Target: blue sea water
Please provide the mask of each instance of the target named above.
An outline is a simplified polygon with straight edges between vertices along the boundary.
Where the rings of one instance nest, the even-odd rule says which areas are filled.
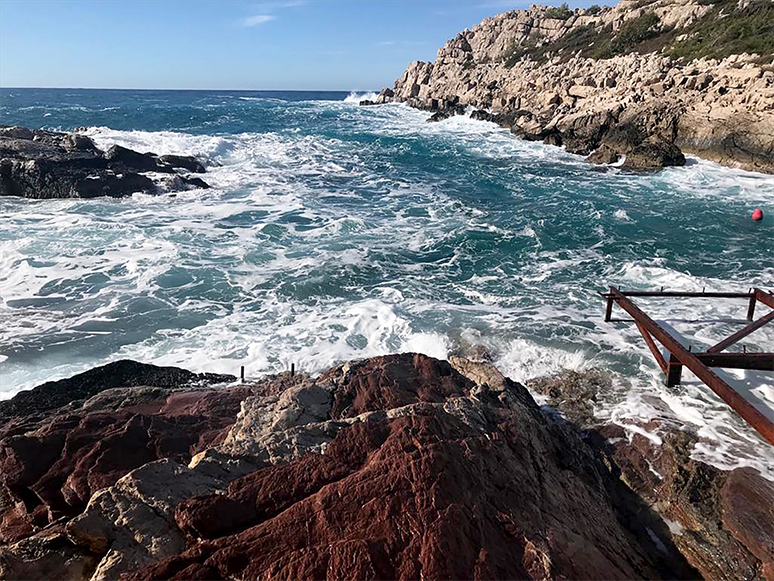
[[[774,479],[774,452],[702,384],[690,379],[674,390],[662,386],[660,373],[635,328],[625,323],[603,323],[604,304],[595,293],[611,284],[627,289],[746,290],[754,285],[774,290],[774,177],[725,168],[691,157],[687,166],[640,174],[593,166],[559,148],[521,141],[494,125],[460,117],[432,125],[427,114],[397,104],[359,108],[359,96],[342,93],[1,89],[0,123],[61,130],[83,127],[101,148],[116,143],[142,151],[196,155],[206,161],[211,189],[156,196],[138,195],[122,200],[29,200],[0,197],[0,397],[122,357],[236,375],[244,364],[250,377],[296,367],[313,373],[345,359],[412,350],[440,357],[482,344],[505,373],[520,381],[562,369],[607,368],[614,386],[597,397],[598,413],[639,432],[651,417],[694,427],[701,436],[694,455],[724,467],[752,464]],[[709,345],[740,327],[746,313],[745,301],[650,301],[642,303],[654,317],[668,322],[697,347]],[[727,373],[757,406],[774,419],[774,380],[758,372]],[[772,350],[774,330],[764,328],[744,341],[748,351]],[[750,213],[759,205],[770,214],[762,223],[752,223]]]

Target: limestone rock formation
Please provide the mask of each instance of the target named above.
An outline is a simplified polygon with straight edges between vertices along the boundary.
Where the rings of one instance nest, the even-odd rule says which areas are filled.
[[[755,0],[739,4],[725,0],[621,0],[616,6],[573,10],[538,6],[502,13],[460,33],[439,50],[435,62],[412,61],[391,90],[383,90],[376,102],[398,101],[439,114],[451,99],[455,107],[470,106],[486,111],[488,119],[512,130],[518,136],[564,146],[571,152],[587,155],[604,145],[617,156],[635,152],[629,166],[636,169],[684,164],[684,158],[671,147],[725,164],[763,172],[774,172],[774,73],[771,50],[761,55],[741,51],[746,39],[724,34],[724,28],[748,30],[751,39],[773,34],[769,24],[774,17],[770,0]]]
[[[193,157],[168,155],[160,157],[150,153],[141,153],[115,145],[106,152],[99,150],[89,137],[75,133],[61,133],[0,125],[0,196],[17,196],[31,198],[90,198],[100,196],[120,197],[139,192],[156,194],[161,187],[170,191],[210,187],[203,180],[188,174],[205,172],[204,166]]]

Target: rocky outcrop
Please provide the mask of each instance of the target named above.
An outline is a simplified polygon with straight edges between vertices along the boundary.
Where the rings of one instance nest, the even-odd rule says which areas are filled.
[[[772,55],[740,54],[737,45],[724,45],[721,21],[744,28],[771,13],[768,0],[755,0],[745,3],[686,0],[622,0],[614,7],[568,10],[536,6],[491,17],[447,42],[432,63],[418,61],[411,63],[390,92],[383,91],[376,102],[397,101],[432,111],[444,110],[449,98],[459,105],[483,109],[493,120],[524,139],[538,139],[587,156],[604,145],[600,158],[635,154],[625,166],[640,169],[684,164],[683,152],[756,171],[774,172],[774,69],[770,63]],[[714,49],[723,57],[708,58]],[[721,35],[713,45],[713,35]]]
[[[594,414],[582,404],[608,376],[569,375],[541,381],[556,405],[569,400],[582,428],[538,407],[525,387],[508,379],[487,363],[454,356],[447,362],[412,353],[344,363],[316,377],[282,374],[248,385],[184,386],[187,375],[142,365],[135,380],[126,366],[120,379],[109,380],[105,370],[62,386],[74,401],[30,415],[7,417],[0,426],[0,578],[124,579],[329,578],[476,578],[563,579],[760,578],[771,566],[768,524],[771,487],[754,473],[715,473],[685,456],[686,446],[669,447],[659,468],[664,476],[671,461],[675,473],[647,492],[637,445],[614,447],[601,431],[589,429]],[[680,506],[698,523],[695,543],[674,526]],[[666,521],[656,495],[676,509]],[[721,540],[714,554],[704,541]],[[148,386],[156,369],[160,386]],[[31,391],[44,400],[51,390]],[[92,387],[105,378],[104,390]]]
[[[161,190],[174,191],[195,188],[209,188],[208,184],[189,173],[204,173],[205,167],[193,157],[168,155],[160,157],[150,153],[141,153],[116,145],[104,152],[97,148],[89,137],[76,133],[61,133],[0,125],[0,196],[15,196],[31,198],[91,198],[99,196],[121,197],[140,192],[153,194]]]
[[[691,565],[706,579],[773,579],[772,558],[774,543],[774,483],[763,478],[757,471],[747,468],[739,468],[726,472],[690,458],[698,437],[682,427],[658,420],[652,420],[640,426],[639,433],[628,432],[620,426],[604,422],[594,417],[592,404],[600,393],[610,390],[611,378],[605,371],[590,370],[585,372],[566,371],[551,377],[536,379],[529,383],[530,388],[548,397],[548,402],[563,414],[583,427],[587,437],[603,446],[611,463],[618,467],[621,479],[659,514],[669,526],[672,540]],[[746,523],[743,531],[736,527],[740,523]],[[645,433],[656,434],[657,438],[645,437]]]

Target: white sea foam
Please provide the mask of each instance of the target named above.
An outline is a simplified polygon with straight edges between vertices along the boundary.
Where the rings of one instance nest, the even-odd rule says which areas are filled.
[[[745,290],[748,285],[772,286],[774,263],[762,256],[759,273],[734,281],[734,265],[716,277],[698,276],[647,246],[619,257],[617,233],[647,226],[667,206],[690,198],[712,208],[718,199],[741,206],[773,197],[774,179],[697,161],[650,176],[590,170],[579,157],[552,146],[516,140],[506,129],[460,116],[438,123],[425,123],[429,114],[395,104],[360,109],[349,104],[376,95],[352,94],[345,103],[307,103],[303,115],[338,111],[350,131],[375,137],[377,144],[298,131],[205,135],[92,128],[87,132],[103,148],[116,143],[142,151],[201,156],[209,166],[205,178],[214,188],[180,193],[176,197],[139,195],[123,200],[0,201],[0,397],[122,356],[203,371],[234,373],[244,364],[251,377],[295,365],[313,373],[343,360],[400,351],[419,351],[441,358],[462,345],[484,344],[504,372],[520,382],[563,369],[609,368],[613,373],[613,389],[599,396],[596,413],[659,442],[660,436],[643,428],[653,418],[695,429],[701,438],[693,455],[721,467],[753,466],[774,479],[774,455],[733,412],[687,373],[685,385],[669,391],[661,384],[661,374],[635,327],[602,321],[603,305],[592,293],[607,282],[630,288]],[[650,302],[646,308],[697,344],[712,344],[737,329],[746,307],[741,303]],[[763,377],[737,376],[762,403],[774,401],[774,386]],[[774,331],[763,328],[745,342],[752,351],[774,345]],[[416,146],[438,151],[425,168],[405,164]],[[476,179],[484,176],[497,196],[497,206],[485,204]],[[45,363],[19,361],[18,353],[36,353],[39,348],[47,353]],[[589,181],[607,186],[603,196],[592,197],[586,192]],[[451,177],[472,186],[449,193]],[[447,176],[456,167],[471,173]]]
[[[378,98],[379,94],[378,92],[364,92],[360,93],[356,92],[350,92],[348,96],[344,100],[345,103],[353,103],[358,104],[360,101],[365,100],[374,101]]]

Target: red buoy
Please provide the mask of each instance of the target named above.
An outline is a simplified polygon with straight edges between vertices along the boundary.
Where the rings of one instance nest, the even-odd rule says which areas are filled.
[[[752,217],[753,221],[761,221],[763,218],[763,212],[760,208],[756,208],[752,213]]]

